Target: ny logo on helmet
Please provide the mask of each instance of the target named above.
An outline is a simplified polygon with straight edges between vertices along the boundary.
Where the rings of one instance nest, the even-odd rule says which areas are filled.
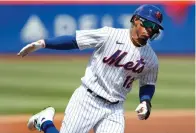
[[[156,18],[160,21],[158,22],[162,22],[162,15],[158,10],[155,14]]]

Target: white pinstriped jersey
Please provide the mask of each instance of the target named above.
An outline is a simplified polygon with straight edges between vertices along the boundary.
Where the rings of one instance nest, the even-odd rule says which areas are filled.
[[[95,48],[94,52],[91,57],[88,64],[84,77],[82,77],[82,84],[88,88],[92,90],[97,94],[113,102],[118,101],[124,101],[128,92],[132,89],[132,81],[139,79],[140,86],[148,84],[154,85],[156,84],[158,69],[158,59],[155,53],[152,49],[150,45],[146,45],[142,47],[135,47],[130,39],[130,29],[119,29],[108,27],[104,27],[99,29],[93,30],[84,30],[76,31],[76,39],[78,46],[80,50],[88,48]]]

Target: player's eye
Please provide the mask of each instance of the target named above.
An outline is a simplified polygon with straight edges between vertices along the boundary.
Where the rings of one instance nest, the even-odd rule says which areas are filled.
[[[156,31],[159,30],[159,26],[156,24],[150,21],[140,18],[141,22],[142,22],[142,26],[146,28],[151,28],[151,29]]]

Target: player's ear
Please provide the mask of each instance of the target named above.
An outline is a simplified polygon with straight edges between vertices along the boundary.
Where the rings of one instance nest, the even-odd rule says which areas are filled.
[[[133,26],[137,26],[139,18],[140,17],[136,15],[134,16],[133,17],[131,21]]]

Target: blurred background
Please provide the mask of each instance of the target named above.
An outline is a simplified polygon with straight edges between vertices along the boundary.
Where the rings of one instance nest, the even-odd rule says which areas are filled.
[[[0,115],[32,114],[49,105],[55,107],[58,113],[63,112],[73,91],[81,84],[80,79],[84,74],[87,63],[93,49],[83,50],[82,51],[76,50],[63,51],[47,50],[46,49],[38,51],[23,59],[16,57],[17,52],[28,43],[40,39],[54,37],[62,35],[74,35],[76,30],[89,29],[95,29],[105,26],[109,26],[117,28],[130,28],[130,19],[135,9],[142,4],[150,2],[127,2],[123,1],[111,2],[78,2],[55,2],[48,4],[44,2],[35,2],[31,3],[25,2],[20,3],[14,2],[0,2],[0,42],[1,40],[0,49]],[[152,102],[153,106],[153,110],[194,110],[195,101],[194,97],[195,93],[194,74],[195,62],[195,4],[192,2],[159,2],[155,3],[151,3],[159,7],[163,12],[163,25],[165,29],[157,39],[150,44],[158,56],[160,64],[159,74],[156,92]],[[138,83],[136,82],[131,93],[128,96],[125,105],[126,112],[130,111],[133,112],[139,102],[138,93]]]

